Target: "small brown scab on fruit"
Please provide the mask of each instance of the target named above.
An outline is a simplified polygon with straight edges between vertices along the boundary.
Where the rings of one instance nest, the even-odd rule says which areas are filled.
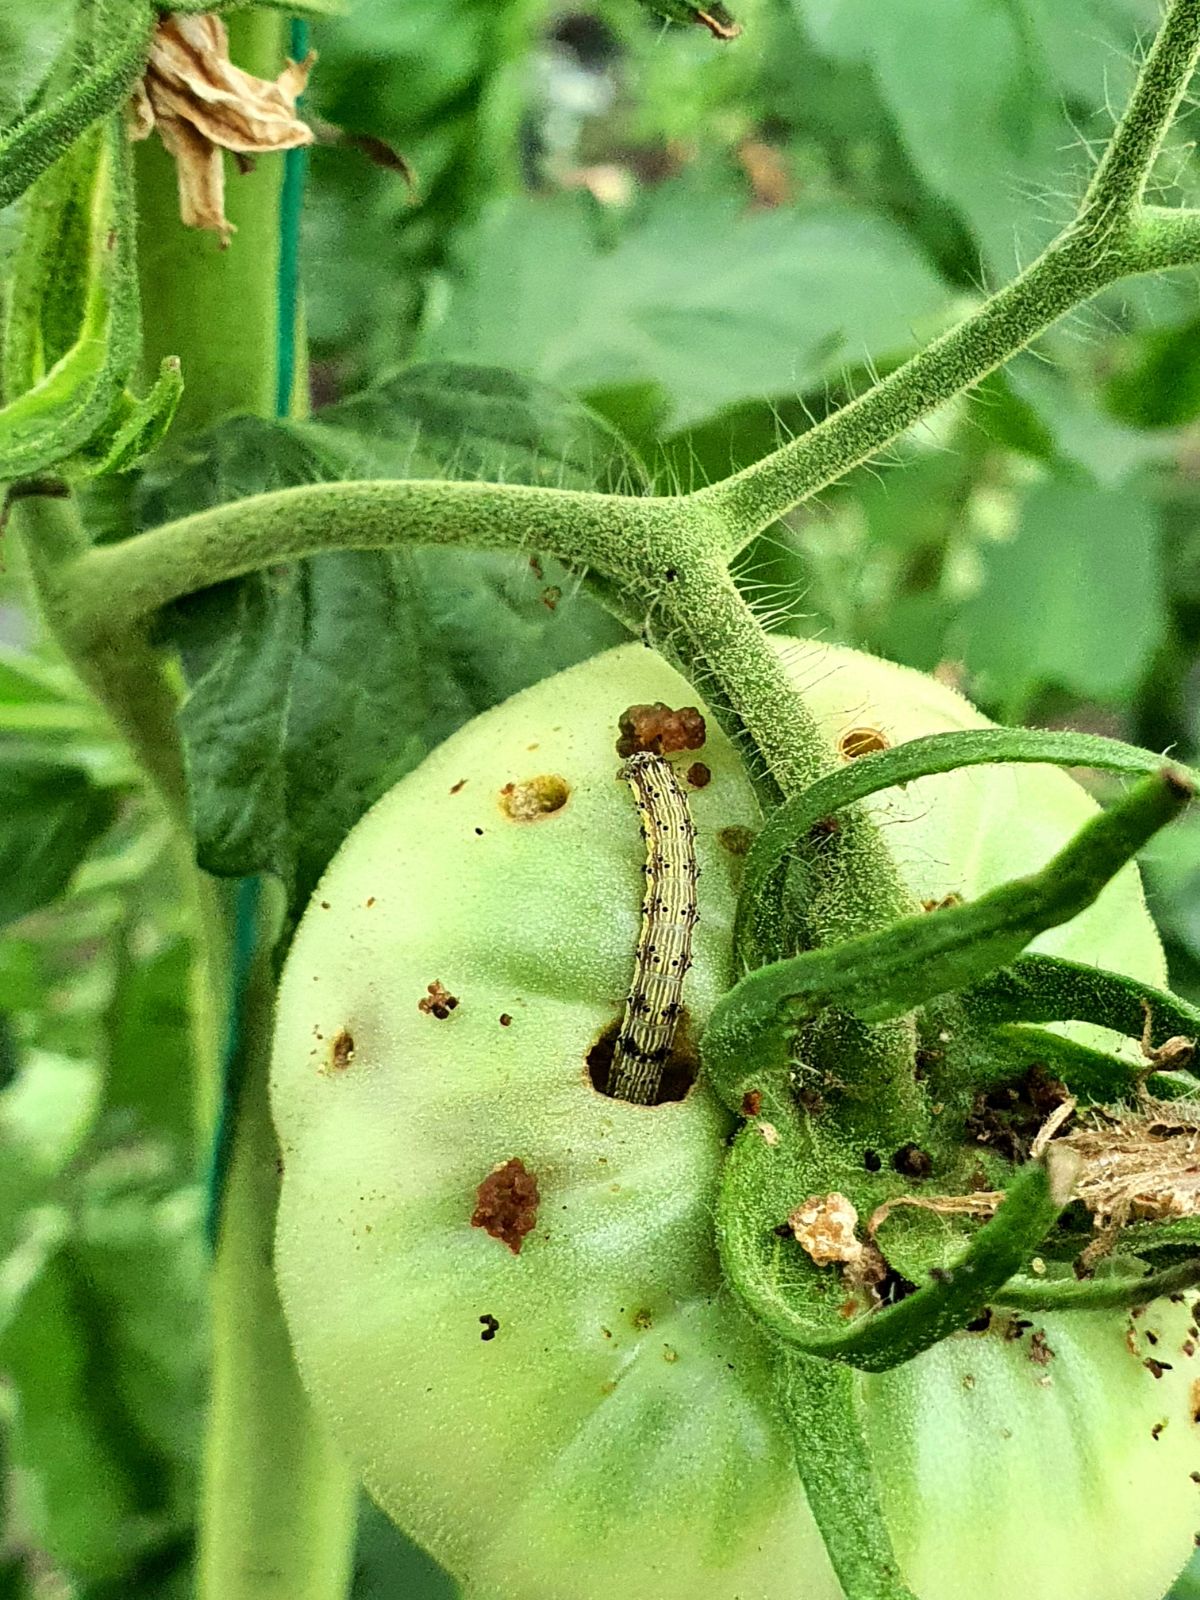
[[[1165,1372],[1173,1370],[1171,1364],[1162,1362],[1153,1357],[1145,1357],[1142,1363],[1155,1379],[1161,1379]]]
[[[688,783],[694,788],[701,789],[707,787],[712,778],[711,770],[707,765],[701,762],[695,762],[687,769],[686,776]]]
[[[454,995],[437,979],[427,986],[427,994],[418,1001],[418,1009],[423,1013],[444,1021],[459,1004],[459,999]]]
[[[450,788],[449,793],[455,795],[462,791],[468,780],[465,778],[459,780]]]
[[[540,1198],[536,1176],[527,1169],[520,1157],[513,1157],[493,1169],[478,1186],[471,1225],[480,1228],[507,1246],[515,1254],[519,1254],[526,1235],[535,1227]]]
[[[757,1117],[761,1111],[763,1097],[761,1091],[752,1088],[744,1094],[741,1105],[742,1115],[748,1118]]]
[[[513,1019],[511,1015],[507,1013],[502,1013],[499,1018],[499,1022],[500,1026],[505,1027],[511,1026]]]
[[[1189,1397],[1190,1415],[1193,1423],[1200,1424],[1200,1379],[1195,1379],[1191,1384]]]
[[[330,1051],[330,1065],[333,1070],[342,1071],[349,1067],[355,1056],[355,1046],[353,1038],[349,1031],[343,1028],[338,1033],[331,1042]]]
[[[747,854],[753,842],[753,832],[743,825],[730,825],[719,830],[717,834],[718,843],[730,854],[736,857],[742,857]]]
[[[553,774],[543,774],[521,782],[509,782],[500,791],[500,807],[511,821],[522,823],[538,821],[561,810],[570,796],[570,786],[563,777]]]
[[[847,760],[854,760],[866,755],[880,752],[889,749],[891,742],[882,730],[871,726],[859,726],[848,730],[839,738],[837,747],[840,755]]]
[[[619,737],[616,744],[617,755],[627,758],[639,752],[661,755],[702,748],[706,740],[706,725],[704,716],[695,706],[686,706],[674,710],[663,702],[630,705],[618,718]]]
[[[1038,1329],[1031,1335],[1030,1344],[1027,1354],[1030,1361],[1037,1365],[1044,1367],[1048,1366],[1055,1358],[1055,1353],[1048,1343],[1046,1334],[1044,1329]]]

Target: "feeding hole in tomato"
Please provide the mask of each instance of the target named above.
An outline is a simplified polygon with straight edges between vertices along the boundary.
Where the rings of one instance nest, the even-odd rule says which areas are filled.
[[[838,751],[846,760],[853,760],[866,755],[890,749],[890,741],[882,730],[867,726],[851,728],[842,734],[838,742]]]
[[[355,1050],[354,1040],[351,1033],[343,1027],[331,1041],[330,1052],[330,1065],[334,1070],[342,1071],[349,1067],[354,1058]]]
[[[509,782],[500,790],[500,805],[506,816],[513,822],[533,822],[560,811],[566,804],[571,792],[569,784],[559,775],[543,774],[519,783]]]
[[[656,1096],[649,1104],[654,1105],[683,1101],[698,1075],[698,1056],[689,1025],[688,1013],[685,1006],[682,1011],[669,1056],[663,1068]],[[610,1096],[609,1079],[616,1043],[624,1018],[617,1017],[605,1027],[588,1050],[586,1056],[586,1071],[592,1087],[599,1094]]]

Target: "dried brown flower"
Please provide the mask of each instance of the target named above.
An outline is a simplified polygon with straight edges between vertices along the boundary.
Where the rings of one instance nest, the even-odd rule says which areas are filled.
[[[314,140],[310,128],[296,116],[296,100],[303,90],[316,55],[311,52],[302,63],[290,62],[274,82],[257,78],[231,63],[227,30],[219,17],[209,14],[163,16],[155,29],[145,75],[135,90],[131,108],[130,138],[143,139],[156,129],[177,166],[182,223],[219,233],[223,248],[234,230],[224,210],[224,150],[241,158],[308,145]]]

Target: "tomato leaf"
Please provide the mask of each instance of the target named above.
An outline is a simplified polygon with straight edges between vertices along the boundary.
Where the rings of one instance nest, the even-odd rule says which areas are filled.
[[[673,427],[684,427],[740,400],[795,394],[865,363],[908,352],[915,343],[914,326],[939,320],[949,305],[945,288],[893,224],[847,205],[743,214],[741,200],[673,188],[649,200],[644,214],[609,251],[600,250],[586,209],[574,199],[526,199],[498,204],[487,213],[471,243],[470,264],[444,318],[423,341],[425,355],[472,357],[512,366],[579,392],[652,380],[671,401]]]
[[[303,904],[340,840],[372,801],[468,717],[540,676],[619,639],[621,631],[564,570],[526,557],[415,549],[326,555],[201,593],[175,608],[169,625],[182,653],[190,691],[181,713],[200,862],[223,876],[272,871],[287,885],[294,907]],[[151,524],[242,495],[302,482],[363,475],[501,477],[511,481],[628,488],[640,483],[640,468],[614,433],[576,402],[506,372],[435,364],[416,367],[303,423],[236,418],[199,437],[147,477],[142,493],[142,520]]]
[[[18,750],[5,751],[0,761],[0,806],[6,819],[0,837],[0,927],[55,899],[66,887],[78,865],[114,819],[116,803],[111,792],[99,788],[82,768]]]
[[[1015,537],[985,550],[984,584],[964,615],[966,661],[971,670],[980,674],[990,695],[1018,705],[1039,686],[1055,686],[1095,700],[1111,701],[1131,690],[1147,667],[1166,623],[1158,519],[1152,501],[1134,486],[1104,490],[1085,481],[1059,480],[1038,487],[1026,498]]]

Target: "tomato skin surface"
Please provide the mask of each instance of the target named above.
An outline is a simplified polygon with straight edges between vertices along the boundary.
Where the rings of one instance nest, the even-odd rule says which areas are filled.
[[[284,1164],[276,1269],[301,1371],[313,1397],[376,1500],[482,1600],[838,1600],[840,1592],[798,1482],[791,1445],[774,1408],[771,1351],[721,1284],[711,1221],[729,1117],[700,1083],[682,1101],[641,1108],[597,1094],[586,1071],[588,1050],[621,1013],[640,921],[645,847],[614,745],[618,715],[633,702],[698,703],[694,691],[652,652],[630,644],[542,682],[468,724],[382,799],[345,841],[303,918],[281,982],[272,1093]],[[1182,1353],[1190,1309],[1158,1302],[1137,1322],[1117,1313],[1036,1318],[1053,1356],[1045,1363],[997,1331],[959,1335],[895,1372],[859,1380],[884,1505],[905,1576],[923,1600],[1159,1600],[1187,1558],[1200,1517],[1193,1363]],[[873,802],[904,875],[919,899],[977,892],[1041,864],[1095,808],[1071,779],[1043,767],[965,770],[921,781]],[[700,920],[684,996],[695,1033],[730,980],[730,932],[740,867],[736,831],[756,826],[757,808],[737,757],[711,722],[702,758],[713,778],[688,796],[697,831]],[[892,742],[984,720],[944,686],[841,648],[787,642],[788,668],[835,743],[850,728],[875,727]],[[1037,945],[1162,983],[1162,953],[1131,869],[1083,916]],[[470,1221],[481,1181],[513,1157],[538,1179],[539,1210],[518,1254]],[[549,776],[565,780],[565,805],[514,821],[505,788]],[[427,1003],[431,984],[458,1001],[440,1017]],[[1147,1329],[1169,1371],[1152,1376]]]

